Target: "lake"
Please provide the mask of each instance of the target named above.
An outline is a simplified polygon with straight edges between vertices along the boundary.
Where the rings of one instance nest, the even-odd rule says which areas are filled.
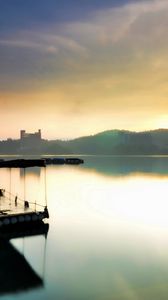
[[[78,166],[46,166],[46,182],[47,200],[50,216],[48,234],[46,239],[43,235],[24,238],[12,239],[10,243],[12,251],[20,254],[13,276],[19,271],[19,261],[24,261],[31,267],[32,273],[32,285],[26,289],[21,284],[16,292],[2,292],[0,286],[0,293],[1,299],[47,300],[89,300],[160,300],[167,299],[168,291],[168,157],[150,157],[140,156],[136,157],[90,156],[84,156],[85,164]],[[19,196],[38,203],[45,204],[45,172],[43,168],[31,168],[26,170],[25,178],[23,170],[17,169],[0,169],[0,177],[1,187]],[[41,280],[39,285],[33,284],[36,275]],[[0,260],[3,259],[3,251],[0,246]],[[4,279],[8,276],[4,272]]]

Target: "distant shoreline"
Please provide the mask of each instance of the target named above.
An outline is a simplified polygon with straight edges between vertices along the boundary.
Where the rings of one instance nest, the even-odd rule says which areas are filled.
[[[51,155],[55,156],[84,155],[101,155],[108,156],[106,155],[119,156],[168,156],[168,129],[159,129],[155,130],[140,132],[134,132],[123,130],[116,130],[106,131],[90,136],[67,141],[57,140],[48,141],[40,138],[34,142],[30,139],[25,138],[24,140],[20,139],[14,140],[9,139],[5,141],[0,141],[0,155],[33,155],[44,156]]]

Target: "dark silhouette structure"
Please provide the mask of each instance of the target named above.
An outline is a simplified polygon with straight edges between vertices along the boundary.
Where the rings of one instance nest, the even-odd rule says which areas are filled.
[[[20,252],[16,250],[14,246],[10,243],[10,239],[17,238],[32,236],[41,235],[47,236],[49,225],[39,222],[38,226],[34,229],[28,224],[22,225],[10,226],[7,228],[1,229],[0,234],[0,266],[1,264],[0,273],[0,296],[2,295],[13,294],[25,291],[25,290],[29,290],[42,287],[44,283],[42,278],[35,272],[26,259]]]
[[[32,133],[26,133],[26,132],[25,130],[21,130],[20,133],[20,137],[21,141],[29,140],[34,141],[41,140],[41,129],[39,129],[38,132]]]
[[[26,131],[25,130],[21,130],[20,133],[20,145],[21,149],[28,149],[32,147],[32,146],[36,148],[40,147],[41,145],[42,140],[41,133],[41,129],[39,129],[38,132],[32,133],[26,133]]]

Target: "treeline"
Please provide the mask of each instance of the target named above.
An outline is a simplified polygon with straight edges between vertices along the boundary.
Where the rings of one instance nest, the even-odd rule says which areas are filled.
[[[157,130],[141,132],[133,132],[122,130],[114,130],[102,132],[98,134],[91,136],[83,137],[76,139],[68,141],[55,140],[51,141],[46,140],[42,140],[39,144],[26,146],[24,147],[20,142],[20,140],[12,140],[0,141],[0,154],[53,154],[57,155],[66,154],[110,155],[160,155],[164,155],[168,154],[168,129],[161,129]]]
[[[115,130],[107,131],[91,136],[80,138],[73,140],[65,142],[59,142],[60,146],[66,147],[72,152],[80,154],[93,154],[102,155],[100,154],[109,155],[146,155],[151,154],[155,155],[162,154],[168,154],[168,132],[167,128],[162,130],[158,130],[142,132],[133,132],[121,130]]]
[[[0,154],[2,155],[4,154],[9,155],[16,154],[14,155],[29,154],[35,154],[39,155],[44,154],[70,154],[71,152],[67,150],[67,149],[60,145],[55,141],[51,141],[43,140],[37,145],[37,144],[28,145],[24,146],[20,141],[21,140],[13,140],[9,139],[11,140],[1,141],[0,142]]]

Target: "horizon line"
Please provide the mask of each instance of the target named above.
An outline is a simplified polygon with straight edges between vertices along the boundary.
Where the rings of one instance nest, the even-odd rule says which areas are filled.
[[[82,138],[92,137],[106,132],[118,131],[120,132],[137,133],[153,132],[156,131],[164,131],[168,130],[168,128],[163,128],[149,129],[140,131],[136,130],[123,129],[119,129],[115,128],[116,129],[109,129],[98,132],[93,134],[80,136],[72,138],[54,138],[52,139],[42,138],[42,140],[47,141],[58,141],[56,140],[63,141],[70,141]],[[8,140],[16,141],[21,139],[19,138],[14,138],[8,137],[5,139],[0,139],[0,141],[10,141]]]

